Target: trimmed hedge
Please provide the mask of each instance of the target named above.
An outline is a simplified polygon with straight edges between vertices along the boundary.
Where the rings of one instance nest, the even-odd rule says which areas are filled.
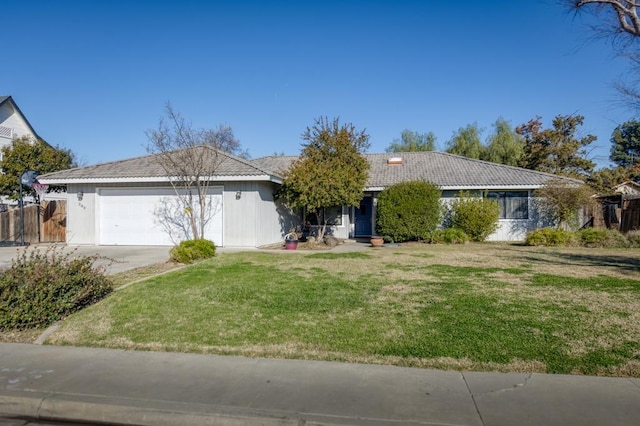
[[[442,209],[440,203],[441,191],[436,185],[422,181],[408,181],[388,187],[381,192],[378,199],[376,224],[377,224],[376,232],[380,235],[391,238],[396,242],[401,242],[413,240],[429,240],[440,222]]]
[[[24,329],[48,326],[72,313],[100,300],[113,290],[113,283],[105,274],[104,267],[93,267],[99,256],[91,256],[72,258],[73,252],[65,253],[54,245],[43,251],[38,248],[22,250],[13,261],[11,267],[0,274],[0,331],[15,329]]]
[[[182,241],[179,245],[175,246],[171,249],[169,254],[171,260],[180,263],[190,264],[195,261],[210,258],[215,256],[216,247],[212,241],[204,239],[198,239],[194,240],[190,240]]]

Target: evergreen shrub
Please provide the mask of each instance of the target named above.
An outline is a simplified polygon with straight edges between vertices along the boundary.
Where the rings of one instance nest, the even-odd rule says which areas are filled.
[[[432,234],[440,222],[442,209],[440,203],[441,191],[436,185],[422,181],[407,181],[388,187],[381,192],[378,199],[377,209],[376,230],[378,234],[392,239],[396,242],[401,242],[413,240],[430,240]]]
[[[460,229],[469,236],[472,241],[482,242],[486,240],[489,235],[497,230],[500,212],[498,204],[495,200],[479,197],[471,197],[467,194],[461,193],[459,198],[453,200],[450,204],[450,219],[451,227]]]
[[[36,249],[24,249],[12,261],[11,267],[0,274],[0,331],[44,327],[100,300],[113,290],[113,283],[105,274],[105,267],[93,267],[98,256],[73,257],[73,252],[64,253],[62,249],[54,245],[44,250]]]
[[[204,239],[196,239],[194,240],[186,240],[175,246],[170,251],[170,259],[175,262],[189,264],[195,261],[210,258],[215,256],[216,247],[212,241]]]

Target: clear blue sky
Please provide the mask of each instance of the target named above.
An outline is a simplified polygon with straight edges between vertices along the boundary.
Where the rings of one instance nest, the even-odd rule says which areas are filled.
[[[597,136],[592,157],[605,166],[613,128],[634,115],[616,105],[617,96],[610,84],[628,69],[625,60],[615,57],[610,42],[595,40],[584,18],[575,18],[553,0],[531,1],[374,1],[219,1],[113,1],[23,0],[2,3],[2,14],[5,20],[0,78],[0,95],[12,95],[38,133],[50,143],[71,149],[85,165],[145,155],[146,130],[156,127],[167,100],[197,127],[209,128],[228,123],[253,158],[276,153],[299,154],[302,131],[318,116],[336,117],[370,133],[372,145],[369,152],[382,152],[403,129],[436,133],[441,151],[456,129],[475,122],[484,129],[483,140],[498,117],[504,117],[514,126],[540,115],[547,126],[557,114],[580,114],[586,116],[583,131]]]

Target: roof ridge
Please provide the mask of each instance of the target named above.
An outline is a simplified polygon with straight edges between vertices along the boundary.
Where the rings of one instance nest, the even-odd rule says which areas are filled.
[[[210,147],[211,149],[215,149],[218,153],[222,153],[222,154],[254,169],[264,174],[272,175],[272,172],[263,169],[258,167],[251,162],[254,160],[249,159],[245,159],[241,157],[235,155],[219,149]]]

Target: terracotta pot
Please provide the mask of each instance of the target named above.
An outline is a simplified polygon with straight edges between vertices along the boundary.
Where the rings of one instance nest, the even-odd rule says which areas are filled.
[[[382,247],[384,243],[384,239],[381,237],[371,237],[370,242],[373,247]]]
[[[298,245],[298,241],[296,240],[286,240],[285,243],[285,249],[290,250],[296,250]]]

